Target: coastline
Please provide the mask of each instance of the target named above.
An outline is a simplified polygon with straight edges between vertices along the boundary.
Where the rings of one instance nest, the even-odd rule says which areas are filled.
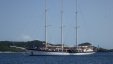
[[[5,51],[0,51],[0,55],[2,53],[27,53],[25,52],[17,52]]]

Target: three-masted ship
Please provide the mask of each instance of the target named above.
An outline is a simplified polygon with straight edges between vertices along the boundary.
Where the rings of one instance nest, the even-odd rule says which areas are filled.
[[[47,19],[46,21],[47,17],[47,9],[46,4],[47,6],[46,0],[45,1],[45,44],[44,42],[45,46],[36,48],[29,49],[28,52],[30,55],[87,55],[95,53],[93,50],[93,47],[91,46],[78,46],[77,43],[77,0],[76,1],[76,12],[75,10],[76,18],[76,25],[75,23],[76,27],[76,47],[68,47],[64,46],[63,39],[63,0],[61,0],[61,44],[57,45],[51,45],[48,43],[47,42]]]

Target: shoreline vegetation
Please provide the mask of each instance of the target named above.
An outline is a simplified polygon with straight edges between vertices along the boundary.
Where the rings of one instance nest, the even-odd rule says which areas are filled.
[[[5,51],[0,51],[0,53],[23,53],[23,54],[27,52],[17,52]]]
[[[23,41],[18,42],[20,41],[0,41],[0,53],[25,53],[27,49],[29,49],[35,47],[41,47],[45,46],[45,41],[34,40],[32,41],[25,41],[27,42]],[[99,47],[94,46],[94,47],[97,53],[98,52],[113,52],[113,49],[107,49]],[[80,45],[93,45],[91,43],[87,42],[79,44]],[[53,45],[61,45],[59,44],[52,44],[48,43],[48,44]]]

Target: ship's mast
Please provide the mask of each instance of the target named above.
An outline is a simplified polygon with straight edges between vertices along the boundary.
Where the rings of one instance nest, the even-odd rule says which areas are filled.
[[[75,28],[76,30],[76,47],[78,51],[78,38],[77,37],[78,37],[77,33],[78,35],[78,28],[77,30],[78,27],[77,22],[78,24],[77,19],[77,13],[78,15],[77,10],[77,0],[76,1],[76,7],[75,14],[76,18],[75,16],[76,25],[75,23],[76,27]]]
[[[62,47],[61,46],[62,49],[62,53],[63,51],[63,47],[64,49],[63,44],[63,0],[61,0],[61,41]]]
[[[48,45],[47,47],[47,1],[45,0],[45,47],[47,50]]]

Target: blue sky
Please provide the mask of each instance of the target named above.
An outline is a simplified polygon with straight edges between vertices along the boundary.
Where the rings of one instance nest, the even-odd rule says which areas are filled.
[[[37,40],[41,40],[44,41],[44,1],[46,0],[0,0],[0,40],[19,41]],[[79,25],[78,32],[78,43],[89,42],[96,46],[100,45],[101,47],[108,48],[113,48],[113,0],[78,0],[78,27]],[[60,43],[60,21],[61,16],[60,12],[61,8],[61,0],[47,0],[47,10],[48,8],[47,17],[47,24],[50,25],[47,29],[48,29],[48,42],[55,43]],[[76,4],[75,0],[64,0],[64,6],[63,10],[64,10],[63,18],[64,30],[63,28],[64,34],[64,43],[67,45],[75,45],[75,28],[74,30],[75,24],[75,6]]]

